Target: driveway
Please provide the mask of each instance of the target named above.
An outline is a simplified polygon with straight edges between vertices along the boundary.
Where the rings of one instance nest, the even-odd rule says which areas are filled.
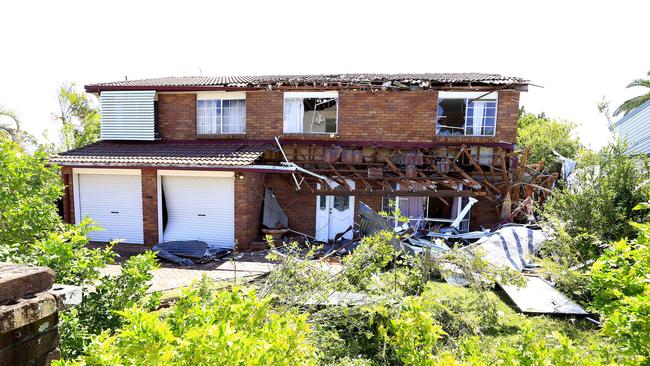
[[[222,260],[191,266],[179,266],[162,260],[160,268],[152,271],[153,277],[151,281],[151,286],[148,292],[159,291],[166,291],[190,285],[192,282],[197,281],[204,275],[216,281],[233,281],[247,277],[263,275],[271,271],[273,265],[267,261],[264,257],[258,254],[251,254],[245,253],[239,255],[237,260]],[[119,263],[125,259],[123,255],[118,261],[119,264],[109,265],[99,270],[104,275],[117,275],[121,270]]]

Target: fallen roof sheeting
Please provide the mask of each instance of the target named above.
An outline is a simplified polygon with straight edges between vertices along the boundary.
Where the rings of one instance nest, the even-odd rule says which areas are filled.
[[[515,286],[505,285],[501,286],[508,296],[523,313],[540,314],[586,315],[590,315],[584,309],[556,289],[542,278],[535,276],[524,276],[527,282],[526,286],[519,288]]]

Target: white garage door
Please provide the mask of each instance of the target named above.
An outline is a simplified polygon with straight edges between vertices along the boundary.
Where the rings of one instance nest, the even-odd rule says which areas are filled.
[[[95,221],[97,225],[105,230],[92,232],[88,235],[93,241],[108,242],[115,239],[122,239],[127,243],[143,243],[143,219],[141,185],[141,175],[79,174],[78,185],[80,213],[80,219],[86,215]]]
[[[167,222],[163,231],[163,241],[192,240],[198,240],[205,241],[210,247],[233,248],[234,244],[234,182],[232,177],[199,177],[177,176],[162,176],[162,185],[167,213]]]

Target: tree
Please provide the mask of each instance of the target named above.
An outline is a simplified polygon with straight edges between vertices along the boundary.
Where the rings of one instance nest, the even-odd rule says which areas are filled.
[[[561,167],[561,162],[559,162],[554,152],[555,151],[567,158],[575,158],[582,147],[578,139],[573,136],[575,125],[569,122],[551,119],[542,114],[536,116],[531,113],[527,113],[522,109],[518,122],[517,137],[518,145],[529,150],[528,162],[534,162],[543,161],[545,165],[545,169],[550,172],[559,172]]]
[[[649,90],[643,94],[637,96],[626,101],[618,107],[614,113],[614,117],[622,113],[627,114],[633,110],[637,108],[649,100],[650,100],[650,79],[637,79],[628,84],[626,88],[639,87],[647,88]],[[650,72],[646,75],[650,77]]]
[[[60,115],[55,117],[61,122],[61,138],[64,150],[78,148],[94,142],[99,139],[100,125],[100,116],[98,108],[92,103],[88,95],[84,92],[78,92],[74,83],[73,84],[61,86],[58,92],[58,98],[60,109]]]
[[[9,139],[13,141],[17,141],[18,136],[20,129],[20,121],[16,113],[13,111],[0,106],[0,140]]]

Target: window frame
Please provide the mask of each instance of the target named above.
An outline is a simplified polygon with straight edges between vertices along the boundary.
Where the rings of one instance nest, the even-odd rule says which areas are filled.
[[[196,134],[201,136],[220,135],[239,135],[246,134],[246,98],[220,98],[197,98],[196,103]],[[241,132],[224,132],[224,101],[232,101],[243,102],[243,123]],[[216,121],[218,131],[205,133],[200,131],[199,126],[199,109],[210,110],[206,107],[199,107],[199,103],[204,102],[209,102],[209,101],[218,103],[218,109],[215,103],[214,109],[219,111],[217,120]]]
[[[339,133],[339,98],[338,91],[324,91],[320,92],[284,92],[283,97],[283,134],[293,134],[297,135],[301,134],[316,135],[331,135]],[[336,102],[336,117],[335,126],[336,128],[334,132],[315,132],[309,131],[291,132],[287,132],[287,122],[284,117],[287,99],[302,99],[304,104],[304,99],[319,99],[317,98],[326,99],[334,99]],[[304,111],[303,113],[303,129],[304,127]]]
[[[436,127],[435,135],[442,137],[495,137],[496,135],[498,122],[498,106],[499,102],[498,97],[498,92],[448,92],[442,91],[438,93],[436,108]],[[474,101],[479,101],[494,102],[494,124],[492,134],[467,134],[467,127],[469,103]],[[445,99],[464,100],[464,121],[462,127],[449,126],[439,123],[440,117],[438,112],[440,101]],[[462,129],[462,134],[458,135],[440,135],[438,132],[438,126],[443,126],[447,128],[456,129]],[[481,127],[484,131],[486,127],[485,118]]]

